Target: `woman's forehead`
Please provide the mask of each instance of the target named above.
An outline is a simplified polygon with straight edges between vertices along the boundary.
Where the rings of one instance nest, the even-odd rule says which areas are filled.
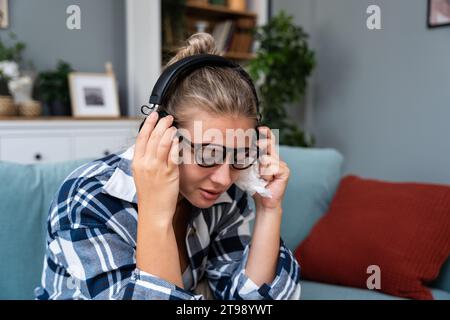
[[[255,123],[250,119],[243,119],[227,117],[221,117],[213,119],[192,120],[179,129],[180,133],[185,136],[187,135],[190,140],[195,143],[214,143],[224,145],[231,147],[242,146],[247,145],[256,139]]]
[[[216,128],[211,128],[203,130],[188,130],[184,128],[179,128],[178,132],[189,140],[195,143],[212,143],[229,146],[229,147],[240,146],[246,145],[256,140],[257,137],[255,128],[251,128],[244,130],[240,128],[236,129],[232,128],[228,128],[224,131],[220,130]]]

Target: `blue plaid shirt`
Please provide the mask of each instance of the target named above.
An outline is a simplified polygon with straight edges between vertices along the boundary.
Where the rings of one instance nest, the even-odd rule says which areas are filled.
[[[193,292],[201,278],[205,277],[215,299],[300,299],[300,271],[298,263],[281,239],[275,279],[270,283],[257,286],[245,273],[251,237],[250,222],[254,217],[254,213],[249,207],[247,194],[234,185],[217,199],[214,205],[206,210],[194,207],[188,227],[185,241],[188,253],[192,284],[191,288],[181,288],[161,278],[138,269],[135,260],[137,225],[137,207],[136,190],[131,170],[131,162],[134,150],[133,146],[121,154],[113,154],[86,164],[73,171],[61,185],[51,205],[48,220],[47,245],[41,284],[35,291],[36,299],[176,299],[197,300],[205,298]]]

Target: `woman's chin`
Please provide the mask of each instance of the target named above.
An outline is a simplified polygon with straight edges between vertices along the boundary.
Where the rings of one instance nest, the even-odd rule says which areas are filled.
[[[209,200],[205,200],[199,199],[201,200],[198,200],[193,203],[192,204],[196,207],[201,209],[205,209],[211,207],[214,203],[214,201]]]
[[[215,202],[215,200],[208,199],[204,198],[201,194],[198,193],[192,197],[188,198],[189,202],[194,206],[201,209],[205,209],[211,207]]]

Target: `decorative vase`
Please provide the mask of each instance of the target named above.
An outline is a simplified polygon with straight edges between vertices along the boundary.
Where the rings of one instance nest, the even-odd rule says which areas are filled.
[[[61,101],[57,100],[55,101],[53,101],[49,106],[50,110],[50,114],[53,116],[71,116],[71,112],[70,107],[62,103]]]
[[[12,80],[8,82],[8,85],[9,91],[12,95],[16,104],[18,104],[32,100],[33,83],[33,79],[29,76],[24,76]]]

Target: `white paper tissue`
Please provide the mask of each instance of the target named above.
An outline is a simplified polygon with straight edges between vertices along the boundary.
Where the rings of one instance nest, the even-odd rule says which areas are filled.
[[[238,187],[253,196],[256,191],[259,194],[263,197],[272,198],[272,194],[270,190],[266,188],[268,182],[262,178],[259,174],[259,162],[257,162],[247,169],[241,171],[238,179],[235,183]]]

